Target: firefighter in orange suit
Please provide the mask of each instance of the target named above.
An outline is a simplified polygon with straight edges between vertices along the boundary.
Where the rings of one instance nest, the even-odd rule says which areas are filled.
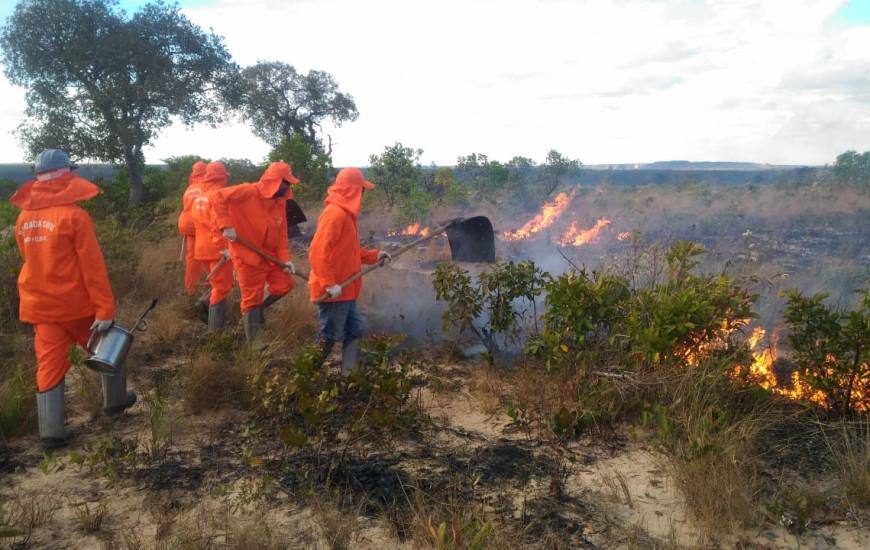
[[[290,259],[289,244],[287,239],[286,198],[291,185],[300,181],[293,176],[290,165],[284,162],[275,162],[270,165],[258,181],[225,188],[214,193],[212,200],[213,214],[213,226],[216,230],[215,239],[227,238],[241,293],[241,311],[246,337],[249,343],[257,336],[263,323],[263,310],[293,289],[294,284],[291,276],[296,270]],[[237,241],[237,237],[261,251],[281,261],[282,266],[264,258],[244,244]]]
[[[384,251],[360,248],[357,220],[360,213],[362,197],[365,189],[374,189],[374,184],[366,180],[358,168],[344,168],[338,173],[335,181],[329,188],[324,202],[326,206],[318,219],[316,231],[309,249],[310,274],[308,283],[311,299],[314,303],[323,296],[328,296],[322,303],[317,303],[320,327],[316,342],[321,348],[321,357],[325,359],[337,341],[342,341],[342,373],[346,375],[356,366],[357,354],[357,340],[362,335],[364,324],[356,303],[363,282],[358,278],[343,288],[340,285],[361,271],[362,265],[391,261],[390,255]]]
[[[65,376],[71,366],[68,358],[69,348],[77,343],[86,348],[91,332],[108,331],[115,319],[115,305],[107,271],[90,216],[74,203],[92,198],[100,192],[96,185],[71,173],[75,167],[63,151],[47,148],[35,158],[36,180],[25,183],[9,200],[12,204],[22,209],[16,223],[16,239],[23,263],[18,279],[20,303],[19,320],[34,324],[37,365],[37,402],[40,434],[43,450],[50,450],[64,446],[75,434],[64,426],[64,400]],[[120,381],[109,380],[109,384],[124,383],[123,398],[104,403],[108,414],[117,414],[136,402],[136,394],[126,391],[126,375]],[[117,398],[118,391],[104,392],[104,401],[107,394]]]
[[[206,172],[206,162],[198,161],[193,164],[187,188],[184,193],[182,199],[183,207],[178,222],[179,233],[183,236],[185,253],[185,289],[188,294],[194,294],[203,273],[203,265],[195,257],[195,227],[192,217],[192,210],[195,199],[202,193],[202,180]],[[195,308],[200,317],[207,321],[208,301],[208,293],[196,302]]]
[[[195,259],[201,262],[209,273],[214,272],[209,282],[210,290],[207,324],[209,332],[223,331],[227,304],[226,302],[234,284],[233,269],[225,239],[215,240],[212,222],[212,197],[220,190],[226,187],[229,175],[223,163],[219,162],[210,162],[206,168],[206,173],[202,180],[202,192],[193,200],[192,217],[196,229],[195,242]]]

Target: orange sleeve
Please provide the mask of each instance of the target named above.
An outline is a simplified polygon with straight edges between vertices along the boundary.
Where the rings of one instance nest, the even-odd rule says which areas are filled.
[[[115,302],[103,256],[97,241],[92,220],[87,213],[82,210],[77,210],[73,216],[73,243],[81,268],[81,276],[88,294],[95,309],[95,315],[97,319],[115,319]]]
[[[216,190],[211,193],[209,198],[211,218],[211,224],[215,231],[219,232],[223,229],[233,225],[229,212],[228,197],[238,186],[226,187]]]
[[[364,264],[373,264],[377,262],[380,250],[376,249],[361,249],[361,262]]]

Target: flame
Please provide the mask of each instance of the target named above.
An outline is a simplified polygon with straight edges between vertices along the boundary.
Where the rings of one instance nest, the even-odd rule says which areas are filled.
[[[545,203],[541,212],[519,229],[513,232],[506,232],[502,233],[502,239],[509,241],[514,241],[528,238],[542,229],[549,227],[566,209],[573,199],[576,191],[572,191],[569,196],[563,192],[556,196],[552,203]]]
[[[577,221],[573,221],[567,232],[563,236],[560,243],[562,247],[570,245],[578,247],[589,242],[598,237],[602,228],[610,224],[612,222],[605,218],[598,220],[593,228],[586,230],[580,230],[577,225]]]
[[[621,241],[630,238],[632,234],[631,232],[622,232],[618,235],[617,239]]]
[[[400,231],[396,231],[388,232],[387,236],[391,237],[398,236],[428,236],[430,232],[428,227],[421,227],[420,222],[416,222],[408,226]]]
[[[794,399],[806,401],[829,407],[829,403],[826,394],[820,390],[813,391],[809,385],[802,380],[798,371],[793,372],[790,379],[791,387],[780,386],[775,375],[773,366],[777,358],[777,344],[780,325],[774,332],[766,349],[756,350],[756,346],[764,338],[765,332],[762,328],[755,328],[752,335],[748,338],[747,343],[753,354],[753,362],[750,366],[747,377],[750,382],[775,393]],[[854,409],[860,411],[867,410],[867,399],[856,382],[851,389],[851,402]],[[834,378],[834,368],[826,367],[828,376]],[[836,357],[830,356],[826,360],[831,363],[836,362]],[[741,373],[742,367],[737,367],[734,371],[735,375]]]

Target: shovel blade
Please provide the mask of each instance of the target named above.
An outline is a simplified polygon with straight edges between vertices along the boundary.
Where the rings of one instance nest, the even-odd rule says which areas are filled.
[[[489,219],[484,216],[478,216],[463,220],[445,230],[447,234],[450,248],[452,261],[459,262],[495,262],[495,243],[493,227]]]
[[[306,222],[307,218],[299,205],[292,199],[288,199],[286,202],[286,215],[288,226],[294,225]]]

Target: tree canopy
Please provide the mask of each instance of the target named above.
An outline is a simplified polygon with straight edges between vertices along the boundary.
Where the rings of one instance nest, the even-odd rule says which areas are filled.
[[[72,157],[125,163],[130,175],[130,206],[138,206],[143,195],[141,167],[144,163],[143,149],[177,116],[183,123],[204,122],[215,123],[221,111],[217,90],[232,68],[231,59],[220,36],[204,32],[180,13],[178,5],[157,0],[145,4],[129,18],[115,0],[21,0],[0,33],[0,44],[6,77],[14,84],[27,88],[26,121],[17,128],[22,144],[33,154],[48,147],[64,149]]]
[[[865,188],[870,186],[870,151],[859,153],[853,150],[849,150],[839,155],[834,164],[834,175],[841,184]]]
[[[358,117],[358,112],[352,96],[340,91],[334,77],[327,72],[312,70],[302,75],[291,65],[281,62],[261,62],[241,70],[238,80],[226,90],[228,101],[251,125],[253,133],[274,147],[284,139],[298,134],[312,148],[323,150],[331,156],[331,143],[324,148],[318,134],[322,128],[321,123],[328,120],[338,127],[344,122],[355,121]]]
[[[424,150],[406,147],[398,142],[392,146],[386,147],[381,155],[370,155],[371,166],[367,177],[375,183],[383,193],[390,209],[410,197],[413,191],[420,186],[423,176],[423,172],[419,160]]]

